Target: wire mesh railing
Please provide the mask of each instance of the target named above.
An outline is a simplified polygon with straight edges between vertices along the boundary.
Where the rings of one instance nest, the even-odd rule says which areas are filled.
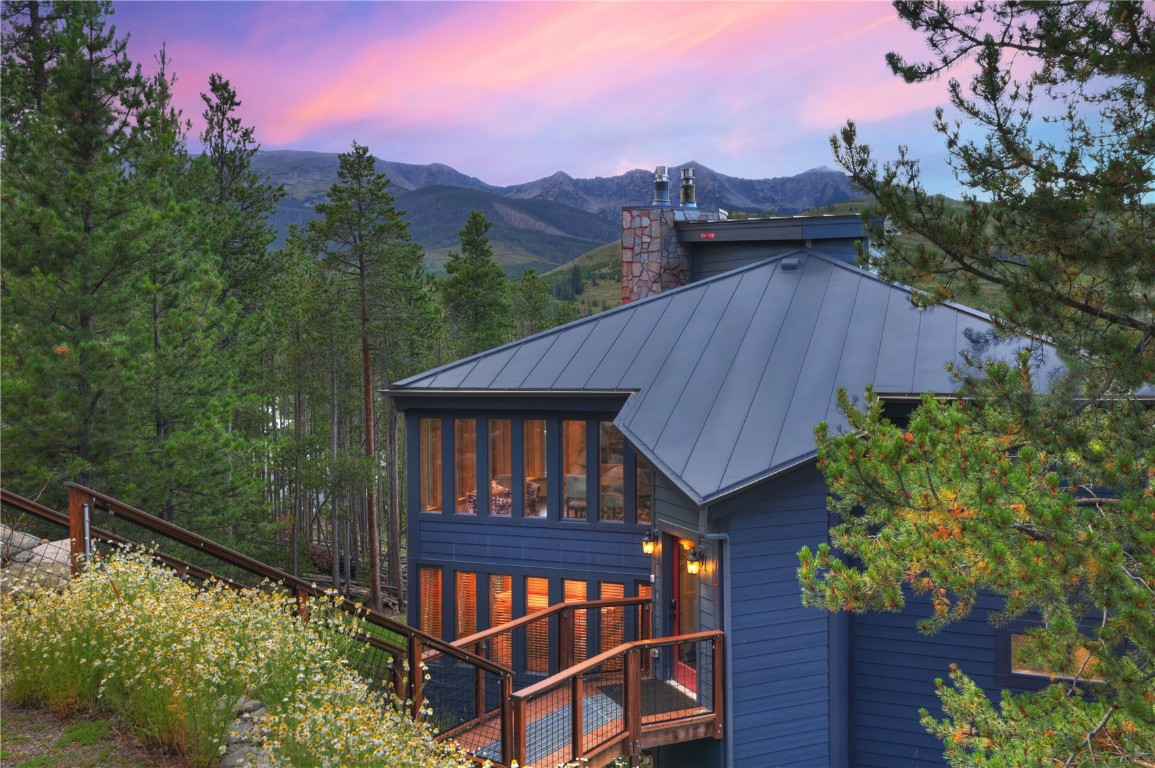
[[[513,755],[521,764],[550,765],[590,759],[614,747],[622,755],[636,755],[651,734],[674,734],[674,739],[722,736],[722,631],[713,631],[667,638],[639,640],[620,645],[513,694]]]

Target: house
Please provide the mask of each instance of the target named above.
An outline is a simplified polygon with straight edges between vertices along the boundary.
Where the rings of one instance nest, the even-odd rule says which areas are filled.
[[[790,217],[740,221],[695,208],[691,174],[683,177],[680,205],[671,205],[662,168],[658,169],[653,205],[623,210],[623,306],[406,379],[388,390],[406,416],[409,556],[411,578],[410,623],[451,641],[567,600],[648,597],[655,638],[721,629],[724,723],[720,733],[656,749],[660,766],[921,766],[942,764],[941,745],[918,725],[918,708],[937,708],[932,682],[955,661],[988,690],[1032,682],[1009,667],[1010,634],[984,622],[991,605],[981,604],[972,618],[930,638],[916,633],[917,602],[900,615],[832,615],[801,605],[796,573],[798,549],[825,541],[829,526],[824,479],[816,468],[813,429],[820,421],[846,426],[835,405],[838,386],[859,394],[871,383],[899,413],[926,392],[949,394],[956,384],[943,367],[975,349],[992,326],[985,314],[955,305],[922,310],[911,304],[909,292],[854,266],[855,242],[867,238],[855,216]],[[714,671],[706,654],[682,653],[666,663],[666,677],[690,695],[705,689],[693,682]],[[628,638],[619,625],[595,627],[596,615],[584,628],[586,656]],[[546,673],[554,669],[528,639],[505,656]]]

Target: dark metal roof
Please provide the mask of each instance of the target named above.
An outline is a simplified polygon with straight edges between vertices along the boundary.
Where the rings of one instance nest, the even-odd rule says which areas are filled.
[[[813,429],[823,419],[835,430],[847,426],[836,406],[837,387],[861,394],[869,383],[881,394],[951,393],[956,385],[943,367],[949,361],[961,362],[963,352],[980,353],[978,335],[993,330],[986,314],[955,305],[920,310],[910,303],[910,290],[886,284],[865,271],[805,248],[776,258],[673,290],[518,341],[396,383],[388,392],[396,396],[456,392],[562,393],[619,391],[632,393],[614,421],[631,442],[698,504],[709,503],[815,456]],[[997,346],[994,354],[1007,360],[1026,342]]]

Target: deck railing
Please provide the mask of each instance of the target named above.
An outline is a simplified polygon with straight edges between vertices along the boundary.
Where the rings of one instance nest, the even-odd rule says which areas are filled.
[[[493,762],[508,766],[511,760],[513,671],[507,667],[434,637],[346,599],[340,607],[363,618],[369,627],[359,638],[368,648],[354,662],[367,679],[379,685],[388,680],[400,698],[410,702],[414,718],[421,718],[423,705],[433,710],[433,717],[427,719],[438,737],[483,720],[493,724]],[[85,557],[95,553],[100,541],[116,545],[147,545],[153,557],[181,574],[199,579],[214,578],[235,587],[264,585],[290,591],[301,599],[324,594],[315,585],[96,491],[77,485],[69,485],[69,512],[68,516],[1,488],[0,503],[66,530],[71,544],[71,566],[75,575]],[[425,675],[433,660],[438,668],[426,682]],[[492,707],[483,695],[478,691],[493,691]],[[448,679],[438,679],[437,674],[445,674]]]
[[[600,765],[615,756],[633,756],[644,748],[698,738],[721,738],[723,718],[722,631],[712,631],[666,638],[641,640],[621,645],[513,694],[513,756],[522,765],[553,765],[597,758]]]

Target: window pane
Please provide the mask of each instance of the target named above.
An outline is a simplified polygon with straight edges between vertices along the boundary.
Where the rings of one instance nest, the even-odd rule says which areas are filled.
[[[524,478],[526,484],[524,517],[546,517],[547,511],[546,420],[526,420],[523,425]]]
[[[587,519],[587,476],[586,421],[566,420],[562,424],[563,452],[563,517],[570,519]]]
[[[624,640],[623,621],[624,610],[621,606],[600,609],[601,633],[601,644],[599,652],[604,652],[622,644]],[[600,586],[600,599],[618,599],[624,597],[624,584],[620,583],[602,582]]]
[[[1085,647],[1076,647],[1068,663],[1060,668],[1051,668],[1039,661],[1029,662],[1022,656],[1027,652],[1030,642],[1030,636],[1024,633],[1015,632],[1010,634],[1011,645],[1012,673],[1017,674],[1046,676],[1050,678],[1072,678],[1077,672],[1081,680],[1100,681],[1096,676],[1098,661]]]
[[[511,515],[511,497],[512,479],[511,475],[512,453],[512,422],[507,419],[489,419],[489,461],[490,483],[490,513],[500,515]]]
[[[599,422],[599,519],[605,521],[622,522],[624,517],[623,502],[623,464],[624,440],[621,432],[610,422]]]
[[[441,419],[419,419],[420,481],[420,499],[421,509],[425,511],[441,511],[442,468],[441,451]]]
[[[578,663],[587,659],[588,646],[587,641],[587,610],[575,610],[574,627],[575,636],[574,641],[574,662]],[[586,600],[587,586],[585,581],[573,580],[564,580],[564,602],[577,602]]]
[[[638,624],[637,631],[637,637],[640,639],[649,639],[652,635],[652,627],[643,625],[643,619],[644,615],[640,610],[637,615]],[[653,588],[652,584],[646,583],[639,583],[637,586],[637,596],[653,599]]]
[[[527,667],[529,671],[548,674],[549,656],[549,621],[543,620],[529,624],[526,630],[527,656]],[[549,607],[548,579],[539,577],[526,577],[526,600],[525,615],[532,615]]]
[[[491,574],[489,578],[490,604],[490,628],[512,621],[512,606],[511,577],[507,575]],[[491,638],[491,660],[506,667],[511,666],[511,637],[509,633],[504,633]]]
[[[477,633],[477,591],[476,574],[471,572],[456,572],[456,639]]]
[[[440,568],[432,567],[422,567],[421,572],[421,629],[427,633],[438,638],[442,638],[441,610],[442,606],[441,577],[442,573]]]
[[[653,498],[653,475],[652,468],[647,459],[640,454],[636,454],[636,523],[641,524],[649,524],[652,520]]]
[[[476,422],[471,419],[454,419],[454,466],[456,506],[455,510],[459,513],[476,514],[477,501],[476,440]]]

